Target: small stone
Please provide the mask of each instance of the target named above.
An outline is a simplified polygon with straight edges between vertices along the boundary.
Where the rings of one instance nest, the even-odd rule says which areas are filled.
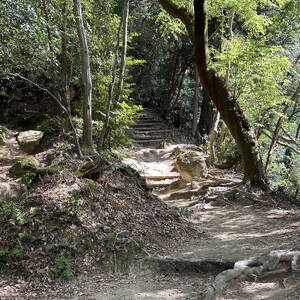
[[[17,200],[25,190],[25,189],[24,185],[17,183],[11,182],[0,182],[0,203],[2,202],[14,200]]]

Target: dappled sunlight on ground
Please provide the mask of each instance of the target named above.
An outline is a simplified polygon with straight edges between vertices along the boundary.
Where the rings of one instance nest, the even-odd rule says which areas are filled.
[[[185,297],[189,295],[187,294],[181,293],[181,292],[175,289],[165,289],[167,290],[162,290],[155,292],[149,292],[139,293],[135,295],[133,295],[134,298],[132,299],[162,299],[160,300],[167,299],[176,299],[182,299],[182,297]]]

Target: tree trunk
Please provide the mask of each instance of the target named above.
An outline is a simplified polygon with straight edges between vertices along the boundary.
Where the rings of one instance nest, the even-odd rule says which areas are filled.
[[[216,159],[215,150],[215,143],[217,139],[218,135],[218,130],[220,119],[220,114],[221,113],[217,112],[214,119],[210,134],[209,143],[209,152],[210,150],[209,156],[207,160],[209,164],[214,165]],[[233,29],[234,13],[232,13],[232,16],[229,21],[229,36],[232,40],[233,36]],[[226,76],[225,78],[226,82],[227,87],[229,83],[229,82],[231,63],[230,65],[230,61],[227,65]],[[220,49],[221,47],[221,42],[219,38],[217,41],[219,44]]]
[[[123,37],[122,46],[123,46],[121,58],[121,67],[119,80],[118,91],[118,97],[116,103],[116,104],[119,103],[122,97],[123,93],[124,77],[125,77],[126,63],[127,48],[128,38],[128,27],[129,7],[129,0],[124,0],[123,17]]]
[[[200,117],[197,128],[198,133],[197,142],[201,144],[205,144],[206,143],[206,139],[208,136],[211,130],[214,118],[214,109],[213,104],[210,99],[206,91],[204,89],[203,92],[203,100],[202,98]]]
[[[268,169],[271,164],[272,160],[272,155],[274,151],[278,138],[279,134],[285,119],[285,116],[290,106],[290,105],[289,101],[285,106],[276,124],[275,129],[273,133],[271,143],[269,148],[265,165],[265,171],[266,173]],[[292,101],[296,101],[298,93],[299,93],[300,89],[300,84],[299,84],[291,99]]]
[[[195,137],[197,129],[198,120],[199,106],[199,81],[197,68],[196,67],[195,74],[195,84],[194,89],[193,106],[193,113],[192,130],[192,136]]]
[[[42,12],[44,15],[46,22],[45,26],[46,26],[48,41],[49,48],[51,55],[55,54],[53,53],[52,38],[52,34],[51,29],[49,23],[50,25],[49,13],[48,2],[47,4],[46,0],[42,0],[41,2],[41,6]],[[52,60],[52,55],[51,58]]]
[[[69,124],[74,138],[74,142],[78,152],[79,157],[83,157],[78,137],[76,129],[73,123],[70,102],[71,102],[70,81],[71,74],[70,73],[70,64],[71,64],[68,53],[68,48],[67,21],[68,17],[67,10],[67,0],[65,0],[62,5],[62,14],[61,37],[61,60],[62,80],[63,92],[64,104],[68,113],[67,114],[67,120]]]
[[[110,123],[111,111],[114,97],[114,93],[116,81],[116,77],[118,62],[118,57],[120,42],[120,35],[123,22],[123,16],[120,21],[119,27],[118,29],[116,43],[115,47],[114,60],[112,74],[112,80],[109,86],[109,91],[107,104],[106,109],[106,115],[104,125],[101,132],[99,145],[101,150],[102,148],[103,150],[105,140],[107,136]]]
[[[83,113],[83,126],[82,147],[82,151],[86,154],[91,154],[95,153],[92,136],[92,83],[90,67],[90,62],[89,51],[83,20],[80,0],[73,0],[74,6],[74,11],[76,18],[77,30],[80,44],[81,56],[82,82],[84,90]]]
[[[253,131],[238,104],[236,100],[231,97],[224,81],[218,76],[214,70],[209,68],[209,56],[207,30],[207,21],[206,0],[194,0],[194,9],[195,15],[190,14],[185,8],[178,5],[170,0],[159,0],[160,3],[167,12],[173,16],[180,19],[185,25],[193,44],[195,50],[196,62],[201,83],[213,102],[227,126],[236,142],[242,157],[244,176],[244,182],[250,181],[252,185],[258,185],[265,188],[267,187],[267,181],[263,169],[261,160],[258,151],[257,141]]]

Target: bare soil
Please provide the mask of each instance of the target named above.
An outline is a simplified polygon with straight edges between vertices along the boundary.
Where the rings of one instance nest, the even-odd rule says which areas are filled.
[[[179,233],[186,236],[174,243],[160,241],[162,251],[158,248],[152,254],[181,259],[220,259],[229,260],[234,262],[245,258],[262,254],[271,250],[286,249],[300,249],[300,212],[297,206],[274,194],[254,190],[246,191],[237,183],[237,175],[218,170],[210,169],[211,181],[198,182],[196,189],[201,190],[201,185],[210,185],[199,198],[191,197],[186,201],[186,206],[191,216],[181,218],[191,223],[198,231],[204,234],[200,236],[190,235],[186,227]],[[14,275],[0,275],[0,299],[56,299],[133,300],[147,300],[200,299],[207,285],[212,282],[216,274],[208,273],[181,274],[175,271],[155,272],[144,268],[128,270],[127,274],[115,274],[101,273],[96,265],[71,281],[31,280],[19,279]],[[293,299],[300,299],[300,275],[283,269],[269,276],[246,278],[231,281],[222,294],[216,298],[221,300],[239,299],[251,299],[255,300],[266,299],[274,300]],[[153,155],[154,159],[150,160],[152,168],[159,173],[159,169],[172,164],[165,159],[162,165],[159,156]],[[216,185],[213,181],[214,176],[216,184],[220,178],[232,179],[232,185]],[[183,198],[179,198],[177,207],[182,207]],[[181,224],[174,228],[174,236],[178,236],[177,231]],[[171,205],[176,208],[176,198]],[[169,222],[167,228],[171,226],[173,222]]]

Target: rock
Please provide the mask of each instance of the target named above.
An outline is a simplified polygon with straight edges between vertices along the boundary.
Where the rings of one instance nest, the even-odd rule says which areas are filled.
[[[17,200],[25,190],[25,189],[24,185],[18,183],[14,183],[0,182],[0,203],[3,202],[13,200]]]
[[[0,127],[0,146],[5,145],[5,141],[6,135],[8,131],[5,127],[1,126]]]
[[[180,174],[183,180],[190,182],[192,182],[194,178],[195,179],[202,177],[206,177],[207,175],[207,168],[205,160],[203,153],[197,151],[189,150],[182,150],[182,148],[179,152],[178,150],[176,156],[175,165],[177,170]]]
[[[26,156],[16,161],[9,171],[10,175],[14,176],[15,177],[20,177],[25,174],[29,172],[33,172],[37,170],[39,168],[37,159],[35,157],[31,156]]]
[[[42,138],[43,138],[44,134],[42,131],[38,131],[31,130],[27,131],[20,132],[18,136],[17,135],[17,140],[20,146],[21,150],[22,150],[25,152],[30,154],[34,152],[39,145]]]

